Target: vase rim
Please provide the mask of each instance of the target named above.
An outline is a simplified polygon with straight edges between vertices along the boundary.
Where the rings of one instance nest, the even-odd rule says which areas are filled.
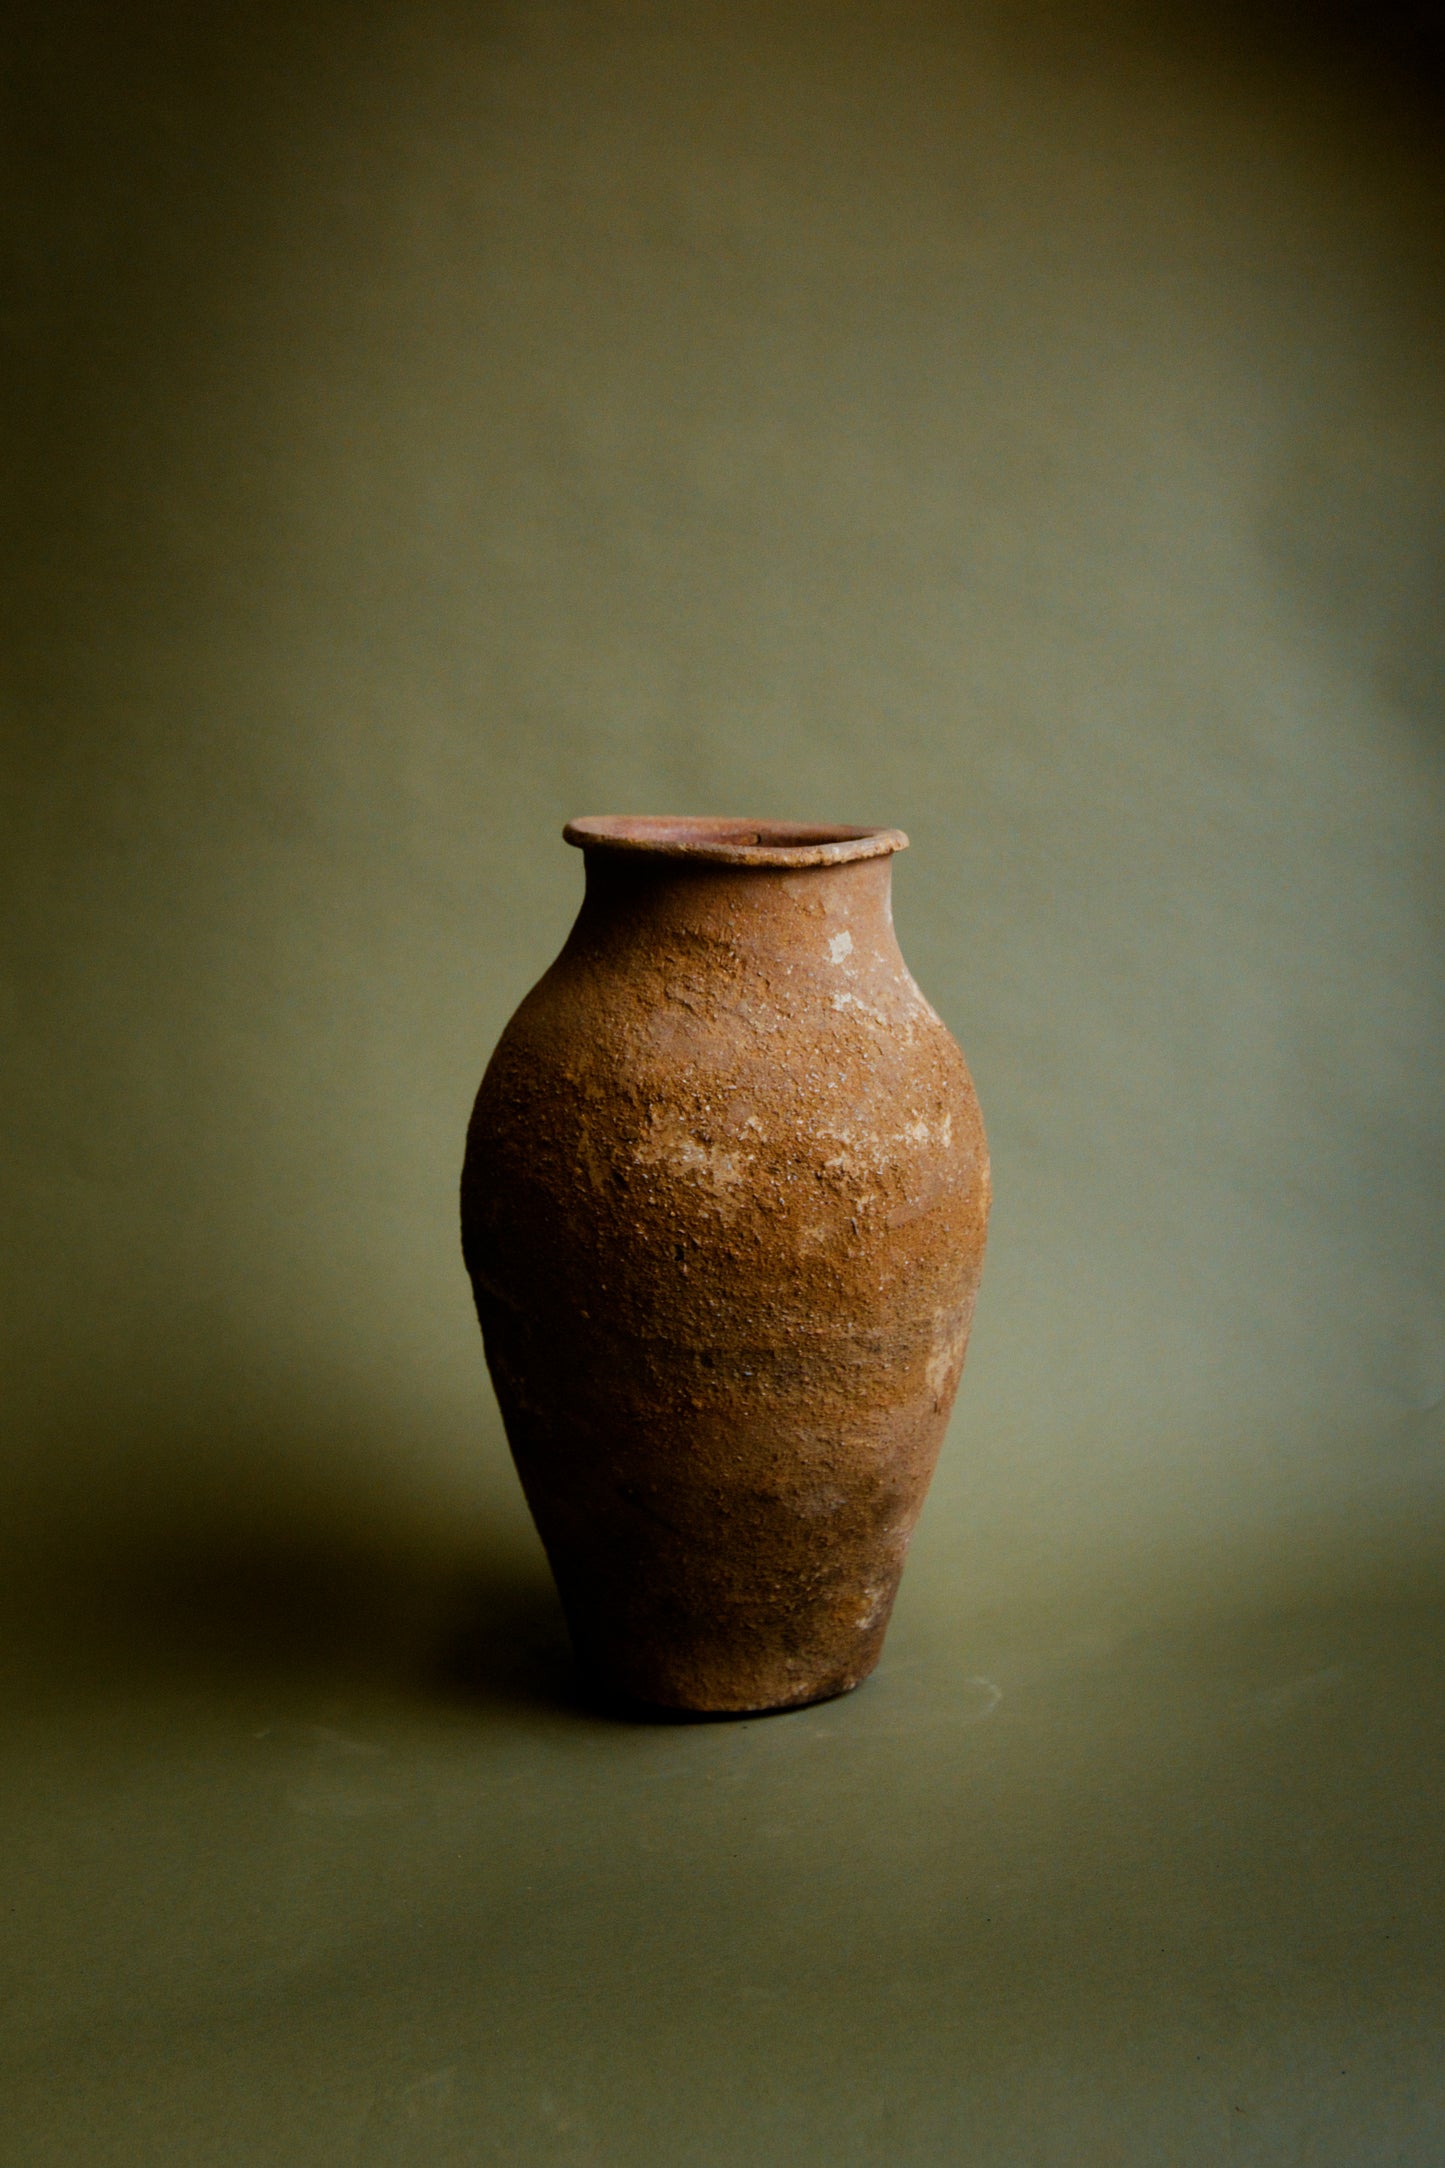
[[[718,817],[601,815],[571,819],[563,829],[565,841],[585,851],[600,850],[747,867],[793,869],[830,866],[888,855],[908,847],[908,838],[900,829]]]

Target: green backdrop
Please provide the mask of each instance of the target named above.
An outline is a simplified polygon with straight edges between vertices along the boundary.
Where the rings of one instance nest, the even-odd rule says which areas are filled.
[[[930,0],[403,0],[249,8],[92,4],[6,8],[3,702],[3,1559],[15,1710],[7,2162],[999,2162],[1438,2159],[1438,1836],[1425,1809],[1444,1511],[1440,859],[1445,768],[1445,143],[1424,37],[1368,42],[1337,15]],[[903,825],[895,898],[904,953],[969,1054],[994,1146],[997,1207],[973,1353],[881,1676],[857,1700],[766,1725],[629,1730],[574,1708],[545,1576],[507,1463],[458,1254],[454,1193],[469,1099],[503,1021],[562,941],[581,887],[561,821],[579,811],[721,812]]]

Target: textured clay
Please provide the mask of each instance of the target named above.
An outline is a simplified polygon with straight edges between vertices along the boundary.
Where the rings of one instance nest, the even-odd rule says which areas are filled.
[[[989,1200],[987,1153],[978,1105],[961,1052],[910,976],[893,935],[890,856],[907,845],[901,832],[713,820],[590,818],[564,831],[586,853],[586,899],[562,954],[514,1015],[484,1076],[470,1127],[463,1181],[463,1239],[491,1371],[523,1487],[554,1569],[581,1664],[605,1692],[672,1709],[738,1713],[806,1703],[853,1688],[877,1662],[904,1559],[959,1381],[980,1270]]]

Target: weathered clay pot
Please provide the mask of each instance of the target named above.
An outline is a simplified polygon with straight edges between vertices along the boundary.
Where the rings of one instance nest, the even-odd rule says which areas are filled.
[[[590,818],[564,830],[586,852],[586,899],[564,950],[506,1027],[475,1101],[463,1178],[463,1245],[506,1431],[586,1669],[608,1692],[675,1709],[742,1712],[809,1702],[853,1688],[877,1662],[903,1562],[959,1379],[982,1259],[990,1188],[983,1125],[962,1054],[909,975],[892,931],[891,854],[907,845],[899,831],[696,819]]]

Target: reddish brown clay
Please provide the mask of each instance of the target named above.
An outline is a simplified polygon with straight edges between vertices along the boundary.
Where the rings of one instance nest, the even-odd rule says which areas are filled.
[[[739,1713],[804,1703],[848,1691],[876,1664],[904,1559],[960,1376],[983,1252],[990,1186],[982,1121],[961,1052],[908,973],[892,930],[890,856],[908,840],[898,831],[685,819],[592,818],[564,831],[586,854],[586,899],[565,948],[510,1022],[485,1075],[471,1122],[463,1180],[463,1239],[490,1366],[520,1477],[557,1577],[581,1664],[609,1692],[674,1709]]]

